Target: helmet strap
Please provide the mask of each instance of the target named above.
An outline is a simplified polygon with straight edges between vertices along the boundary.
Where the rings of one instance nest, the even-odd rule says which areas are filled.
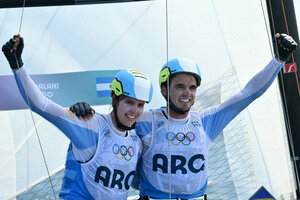
[[[171,109],[175,112],[179,114],[183,114],[182,115],[187,113],[188,112],[190,111],[183,111],[179,109],[173,104],[171,100],[170,100],[169,104],[169,108]]]
[[[169,108],[173,110],[175,113],[184,115],[185,114],[188,112],[189,112],[189,110],[187,111],[183,111],[179,109],[173,104],[171,98],[169,102],[168,102],[167,98],[168,97],[163,95],[166,100],[168,105],[169,105]]]

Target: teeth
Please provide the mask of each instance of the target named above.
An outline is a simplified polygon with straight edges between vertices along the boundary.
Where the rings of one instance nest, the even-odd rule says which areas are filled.
[[[135,117],[136,116],[128,115],[127,115],[129,118],[134,119]]]
[[[190,101],[187,99],[181,99],[180,101],[186,103]]]

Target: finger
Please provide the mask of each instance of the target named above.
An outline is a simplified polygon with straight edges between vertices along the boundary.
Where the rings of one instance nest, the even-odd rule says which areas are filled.
[[[7,46],[10,51],[14,46],[16,42],[16,40],[12,39],[10,39],[7,43],[6,41],[6,46]]]
[[[282,40],[282,39],[287,36],[289,35],[283,33],[278,35],[280,36],[278,38]],[[276,33],[276,35],[277,35],[277,34]]]
[[[87,114],[87,118],[88,120],[91,119],[92,115],[90,113],[88,116]]]
[[[91,108],[89,104],[85,102],[83,102],[83,105],[86,112],[86,114],[90,114],[91,112]]]
[[[76,104],[77,105],[73,105],[76,116],[79,117],[81,116],[81,114],[79,106]]]
[[[19,51],[19,53],[22,53],[24,46],[24,41],[20,33],[17,34],[19,35],[15,35],[14,34],[13,39],[16,40],[16,43],[14,47],[13,46],[13,50]]]
[[[10,39],[4,46],[3,44],[2,51],[8,53],[9,53],[13,51],[14,46],[16,42],[14,39]]]
[[[12,50],[16,51],[18,47],[18,44],[16,42],[15,44],[12,49]]]
[[[24,47],[24,39],[22,38],[20,38],[20,45],[19,43],[20,47]]]
[[[292,39],[290,36],[285,36],[287,37],[283,37],[281,41],[282,46],[287,47],[289,47],[291,45]]]
[[[298,45],[294,40],[292,40],[290,49],[295,50],[297,50],[295,49],[299,46]]]
[[[297,47],[297,43],[291,38],[293,37],[288,36],[290,37],[285,38],[286,40],[284,44],[284,46],[288,48],[288,49],[292,51],[296,49]]]
[[[89,117],[85,116],[83,117],[84,121],[87,121],[89,119],[87,118]]]
[[[24,46],[24,40],[20,33],[19,32],[18,36],[20,43],[19,41],[19,46],[23,48]]]
[[[69,110],[73,112],[74,113],[75,112],[74,105],[73,105],[71,106],[70,106]]]
[[[85,117],[87,114],[85,109],[82,103],[79,103],[78,106],[79,106],[80,114],[82,117]]]
[[[19,39],[18,35],[14,35],[13,38],[16,42],[18,45],[20,42],[20,37]]]
[[[6,53],[10,53],[12,49],[12,46],[10,42],[7,42],[4,46],[3,44],[2,51]]]
[[[16,50],[20,41],[18,37],[15,35],[14,35],[12,39],[11,38],[9,42],[12,43],[13,46],[12,47],[13,50]]]
[[[296,43],[292,45],[290,49],[293,51],[295,51],[296,50],[298,45],[296,44],[298,43]]]

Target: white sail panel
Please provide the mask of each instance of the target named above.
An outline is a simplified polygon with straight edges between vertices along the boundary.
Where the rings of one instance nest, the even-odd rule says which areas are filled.
[[[23,59],[27,71],[32,74],[55,73],[91,70],[137,68],[149,75],[154,85],[154,93],[153,100],[146,108],[155,108],[166,103],[159,93],[158,80],[158,73],[167,58],[179,57],[188,57],[198,62],[202,73],[203,88],[219,88],[219,101],[212,101],[212,104],[219,103],[244,86],[251,77],[268,63],[272,56],[265,24],[261,1],[232,0],[226,1],[173,0],[168,2],[168,18],[166,19],[166,4],[164,0],[131,3],[72,6],[25,8],[21,32],[25,40]],[[212,161],[220,155],[226,164],[221,171],[213,171],[218,168],[211,162],[208,168],[212,170],[209,179],[208,191],[212,191],[212,195],[216,194],[215,186],[227,194],[237,194],[231,199],[244,199],[263,185],[277,198],[294,199],[294,187],[280,100],[276,81],[265,94],[255,102],[224,130],[224,134],[217,139],[216,146],[221,145],[219,150],[211,151],[210,156]],[[35,133],[29,110],[20,111],[0,111],[1,127],[0,153],[1,157],[0,170],[0,199],[11,197],[47,175]],[[50,171],[54,171],[63,166],[68,140],[50,124],[34,114]],[[18,31],[22,9],[0,9],[0,43],[3,44]],[[0,75],[12,74],[2,54]],[[242,141],[235,146],[231,145],[230,136],[235,136],[241,127],[244,132],[238,138]],[[238,169],[238,165],[248,159],[247,165],[254,167]],[[97,107],[97,112],[108,112],[109,106]],[[240,161],[234,159],[243,153],[246,157]],[[168,21],[168,37],[166,37],[166,20]],[[236,85],[233,89],[228,86],[231,81]],[[227,77],[225,72],[230,72],[231,76]],[[210,96],[216,95],[215,89]],[[223,185],[229,183],[227,188]],[[241,181],[245,181],[243,186]]]

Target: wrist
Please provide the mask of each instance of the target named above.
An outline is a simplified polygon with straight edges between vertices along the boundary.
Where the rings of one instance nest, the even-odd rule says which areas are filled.
[[[21,69],[21,67],[19,68],[12,68],[12,69],[14,72],[19,70],[20,69]]]
[[[285,63],[287,61],[282,60],[277,56],[275,56],[276,60],[281,63]]]
[[[18,58],[18,59],[10,61],[9,63],[12,70],[16,71],[17,70],[23,66],[23,62],[21,58]]]

